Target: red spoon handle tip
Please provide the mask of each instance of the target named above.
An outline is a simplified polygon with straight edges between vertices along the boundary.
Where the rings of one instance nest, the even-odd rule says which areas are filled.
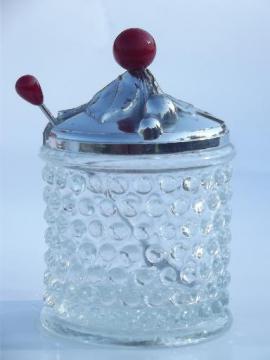
[[[30,75],[24,75],[17,80],[15,87],[18,94],[25,100],[34,105],[42,105],[43,103],[43,95],[41,87],[38,81],[34,76]]]

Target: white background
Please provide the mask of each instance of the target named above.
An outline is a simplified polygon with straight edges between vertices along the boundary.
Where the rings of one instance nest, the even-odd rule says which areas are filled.
[[[21,300],[40,299],[42,292],[43,254],[45,250],[43,235],[44,230],[41,173],[42,163],[38,156],[42,140],[42,131],[47,121],[38,109],[22,101],[14,92],[15,79],[24,74],[33,74],[39,79],[43,89],[47,106],[55,113],[59,110],[79,105],[87,101],[101,88],[122,72],[112,57],[112,43],[118,33],[128,27],[141,27],[153,34],[157,43],[157,56],[151,68],[162,88],[169,93],[217,115],[227,121],[237,152],[234,167],[233,241],[232,246],[233,255],[231,264],[232,282],[231,288],[234,317],[247,350],[254,351],[254,359],[270,359],[270,349],[265,347],[268,342],[270,313],[269,306],[270,294],[268,283],[270,248],[269,244],[270,194],[270,116],[270,0],[188,0],[138,0],[134,1],[118,0],[2,0],[1,7],[2,20],[1,115],[1,185],[0,189],[1,211],[1,224],[0,300]],[[246,319],[256,318],[261,328],[256,332]],[[257,347],[265,351],[266,357],[259,357]]]

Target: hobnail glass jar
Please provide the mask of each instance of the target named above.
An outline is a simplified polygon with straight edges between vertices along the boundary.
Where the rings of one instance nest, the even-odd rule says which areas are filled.
[[[47,246],[45,260],[47,268],[44,277],[44,305],[41,317],[43,325],[49,330],[88,341],[96,340],[104,342],[127,344],[153,344],[178,345],[198,342],[219,333],[230,325],[231,317],[228,307],[229,300],[228,287],[230,276],[228,269],[230,255],[229,244],[231,237],[229,226],[231,215],[230,203],[231,195],[231,162],[234,152],[233,147],[229,144],[224,147],[172,154],[130,155],[88,154],[59,151],[43,146],[41,154],[46,163],[43,171],[44,187],[44,199],[46,203],[45,218],[48,225],[45,235]]]

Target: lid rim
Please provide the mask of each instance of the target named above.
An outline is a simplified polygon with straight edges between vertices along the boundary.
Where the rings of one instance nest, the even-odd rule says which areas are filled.
[[[61,151],[71,151],[75,153],[97,153],[101,154],[128,155],[158,154],[181,153],[189,151],[196,151],[211,148],[219,148],[230,144],[228,132],[221,137],[217,137],[210,139],[202,139],[190,141],[186,141],[163,143],[154,143],[156,142],[138,144],[138,143],[131,144],[117,143],[94,143],[71,140],[59,140],[56,138],[52,138],[45,144],[50,148]]]

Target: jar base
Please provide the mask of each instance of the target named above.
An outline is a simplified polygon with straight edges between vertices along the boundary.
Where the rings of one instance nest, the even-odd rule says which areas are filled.
[[[44,306],[41,313],[41,323],[44,328],[51,333],[64,337],[73,339],[82,342],[91,344],[110,345],[141,346],[182,346],[200,343],[211,339],[222,334],[229,329],[232,323],[232,316],[229,310],[227,310],[220,316],[213,319],[202,322],[197,325],[187,326],[185,328],[163,331],[155,331],[138,334],[128,334],[125,332],[121,333],[121,331],[106,333],[102,331],[98,332],[93,329],[87,328],[73,324],[56,316],[52,310]]]

